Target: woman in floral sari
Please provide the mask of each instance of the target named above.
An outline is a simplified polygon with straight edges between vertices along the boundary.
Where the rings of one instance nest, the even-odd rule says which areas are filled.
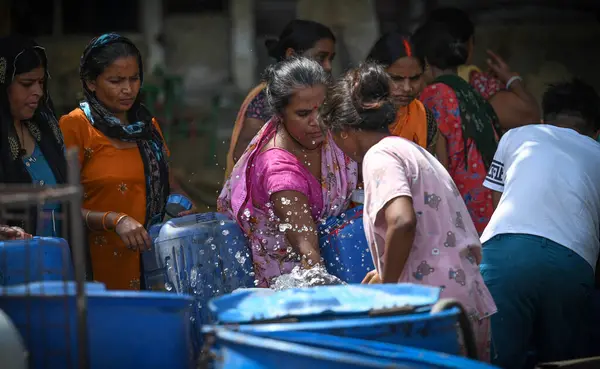
[[[443,25],[430,23],[424,26],[415,33],[415,42],[420,54],[424,54],[429,66],[425,76],[430,84],[423,90],[420,99],[426,107],[432,110],[437,121],[440,135],[436,145],[436,156],[447,169],[457,186],[466,204],[477,231],[481,234],[488,223],[494,210],[491,191],[482,185],[496,150],[498,135],[501,131],[498,118],[492,106],[471,86],[457,74],[458,66],[464,64],[468,54],[466,47]]]
[[[266,98],[273,116],[250,143],[247,149],[236,164],[219,197],[218,203],[219,211],[227,213],[237,221],[249,238],[256,276],[256,284],[261,287],[269,287],[273,278],[288,273],[297,265],[309,268],[321,262],[317,233],[317,229],[322,219],[342,213],[349,205],[351,194],[357,183],[357,164],[348,157],[335,145],[329,133],[324,134],[319,123],[318,109],[324,101],[329,75],[316,61],[305,58],[294,58],[270,67],[266,74]]]

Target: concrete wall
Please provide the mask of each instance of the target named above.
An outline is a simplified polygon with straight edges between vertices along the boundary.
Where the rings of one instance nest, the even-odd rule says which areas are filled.
[[[230,37],[230,21],[228,15],[207,14],[209,15],[191,14],[189,15],[172,15],[166,18],[164,24],[166,65],[170,73],[176,73],[184,77],[184,87],[187,93],[188,102],[192,103],[202,96],[221,85],[229,83],[231,78],[230,67],[231,44]]]

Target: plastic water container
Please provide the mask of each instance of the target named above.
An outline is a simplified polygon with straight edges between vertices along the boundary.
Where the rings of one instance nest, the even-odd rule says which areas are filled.
[[[191,297],[169,293],[126,291],[107,291],[102,283],[87,283],[86,287],[88,299],[88,342],[90,369],[166,368],[189,369],[193,361],[189,320]],[[11,319],[19,331],[29,352],[29,361],[32,369],[67,368],[77,368],[77,328],[75,290],[74,282],[45,281],[22,285],[0,288],[0,307]]]
[[[331,217],[323,224],[319,228],[319,240],[321,255],[325,262],[325,266],[328,272],[336,276],[347,283],[361,283],[368,272],[375,269],[372,257],[365,234],[363,224],[363,206],[361,205],[348,210],[337,217]]]
[[[368,341],[329,336],[315,333],[281,332],[276,339],[261,337],[220,329],[212,333],[214,345],[213,352],[217,358],[214,365],[216,369],[279,369],[283,367],[288,369],[325,368],[332,369],[397,368],[428,369],[491,369],[495,367],[482,363],[455,356],[401,346]]]
[[[171,291],[193,295],[195,299],[194,310],[194,329],[199,336],[201,325],[210,322],[211,315],[207,305],[211,298],[229,293],[239,288],[254,287],[254,273],[247,239],[238,224],[223,214],[218,213],[191,214],[184,217],[171,219],[163,224],[151,228],[150,233],[153,240],[152,251],[143,254],[143,262],[146,285],[152,290]]]
[[[45,280],[52,281],[60,281],[73,280],[73,269],[69,246],[67,242],[61,238],[35,237],[33,239],[23,240],[0,241],[0,286],[6,286]]]
[[[243,291],[213,299],[209,304],[217,322],[223,326],[235,326],[241,333],[256,334],[268,334],[282,332],[312,332],[411,346],[454,355],[459,354],[459,348],[457,324],[461,311],[456,308],[437,312],[434,305],[439,301],[440,288],[410,284],[383,284],[381,285],[360,285],[326,286],[278,291],[267,290],[255,292],[251,291]]]

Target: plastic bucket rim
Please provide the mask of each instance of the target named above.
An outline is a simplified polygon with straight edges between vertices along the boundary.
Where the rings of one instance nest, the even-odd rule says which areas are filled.
[[[380,317],[372,317],[364,316],[360,317],[354,316],[339,316],[340,319],[318,320],[310,321],[288,322],[270,322],[262,323],[258,321],[247,323],[222,323],[222,326],[227,326],[234,327],[238,331],[246,333],[256,331],[263,332],[286,331],[306,331],[326,329],[331,329],[360,328],[377,325],[397,324],[406,321],[413,323],[424,323],[429,321],[433,316],[442,319],[446,319],[459,314],[458,308],[455,308],[434,314],[428,312]]]

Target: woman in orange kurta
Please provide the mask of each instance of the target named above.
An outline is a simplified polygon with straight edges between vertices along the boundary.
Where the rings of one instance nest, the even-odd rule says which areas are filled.
[[[391,32],[382,36],[373,47],[367,59],[384,65],[393,82],[392,89],[392,96],[397,107],[397,113],[396,120],[389,126],[391,134],[407,139],[432,152],[437,139],[437,124],[433,115],[417,98],[425,86],[423,76],[426,66],[425,60],[416,53],[410,37],[397,32]]]
[[[138,95],[143,77],[142,59],[139,51],[131,41],[116,34],[105,34],[91,41],[82,56],[80,68],[85,98],[78,108],[60,119],[60,126],[63,133],[66,146],[78,148],[81,167],[81,181],[84,191],[83,214],[89,233],[88,239],[94,279],[103,283],[110,289],[143,289],[140,253],[150,248],[151,241],[146,230],[151,225],[162,221],[170,188],[167,160],[169,153],[157,123],[139,101]]]

